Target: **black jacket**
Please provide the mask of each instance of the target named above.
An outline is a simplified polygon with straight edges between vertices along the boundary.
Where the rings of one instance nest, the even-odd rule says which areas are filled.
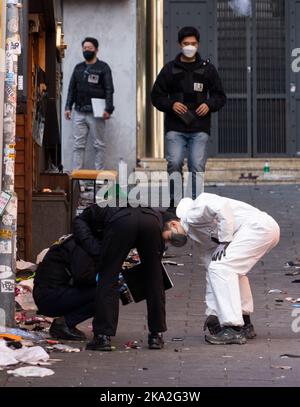
[[[97,63],[90,65],[83,62],[75,66],[70,82],[69,87],[65,110],[71,110],[75,102],[75,110],[83,112],[92,112],[91,98],[106,99],[106,111],[111,114],[114,110],[113,101],[114,86],[110,67],[104,62],[97,59]]]
[[[94,204],[87,208],[78,216],[74,219],[73,226],[73,234],[78,244],[93,258],[97,261],[101,262],[103,254],[108,249],[107,244],[103,239],[103,233],[112,221],[113,222],[119,218],[127,215],[138,208],[124,207],[111,207],[107,206],[102,208],[96,204]],[[162,229],[162,216],[159,210],[151,208],[140,208],[141,211],[155,216],[159,221]]]
[[[210,133],[211,121],[211,113],[219,110],[226,104],[226,96],[224,92],[220,78],[216,69],[208,60],[203,61],[198,53],[196,56],[196,63],[189,64],[180,62],[181,53],[179,54],[174,61],[169,62],[163,67],[154,84],[151,94],[152,104],[159,110],[166,113],[165,120],[165,128],[166,132],[170,131],[191,132],[202,132]],[[185,104],[191,111],[195,113],[195,118],[189,126],[185,124],[172,109],[174,102],[180,102]],[[201,103],[205,103],[209,106],[210,111],[206,116],[202,117],[196,115],[195,111]]]
[[[74,286],[91,286],[96,285],[96,269],[94,260],[80,245],[76,244],[74,237],[72,236],[62,243],[54,244],[46,254],[42,262],[38,266],[35,277],[34,284],[45,287]]]

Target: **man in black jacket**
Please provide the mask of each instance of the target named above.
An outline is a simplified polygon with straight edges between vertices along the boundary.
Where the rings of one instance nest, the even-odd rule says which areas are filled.
[[[115,336],[117,327],[119,310],[118,277],[125,259],[132,248],[137,248],[143,267],[145,281],[149,331],[148,344],[150,349],[161,349],[163,345],[162,332],[166,331],[165,310],[165,296],[161,260],[164,248],[162,236],[162,218],[160,212],[150,208],[135,208],[127,207],[122,208],[99,207],[96,203],[83,211],[83,213],[74,219],[73,230],[75,238],[85,251],[97,261],[97,267],[101,269],[99,282],[96,295],[96,310],[93,325],[94,339],[86,345],[89,350],[111,351],[111,336]]]
[[[86,339],[85,334],[76,328],[76,325],[94,316],[95,312],[96,280],[96,268],[95,261],[80,245],[76,244],[74,237],[71,235],[51,246],[41,263],[39,263],[34,281],[33,297],[40,313],[47,316],[56,317],[53,322],[50,328],[50,335],[58,339],[75,340],[82,340]]]
[[[197,188],[197,180],[202,181],[201,174],[205,172],[207,156],[207,145],[211,124],[211,113],[220,110],[226,102],[226,98],[220,78],[215,67],[207,60],[202,60],[198,52],[200,35],[195,27],[183,27],[178,34],[178,40],[182,52],[172,61],[166,64],[159,74],[153,87],[151,94],[152,103],[159,110],[165,113],[166,149],[166,156],[168,163],[168,175],[178,172],[182,175],[183,164],[186,150],[188,149],[188,163],[189,171],[192,175],[192,198],[195,199],[202,191]],[[174,188],[171,183],[171,206],[174,206]]]
[[[82,43],[83,54],[85,61],[76,65],[71,78],[68,93],[65,109],[65,118],[70,121],[73,104],[75,108],[73,122],[74,126],[73,169],[79,169],[83,168],[84,162],[84,155],[88,134],[92,137],[96,155],[95,162],[95,168],[98,170],[104,169],[106,140],[105,139],[105,121],[109,119],[114,110],[113,101],[113,97],[114,89],[111,70],[107,63],[101,61],[97,58],[98,48],[99,45],[97,39],[88,36]],[[102,117],[94,117],[91,98],[105,100],[105,109]]]

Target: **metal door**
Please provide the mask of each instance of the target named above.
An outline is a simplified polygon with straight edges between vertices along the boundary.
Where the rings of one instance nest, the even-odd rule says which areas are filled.
[[[251,13],[247,16],[238,13],[232,9],[230,0],[190,1],[175,1],[169,0],[164,2],[165,61],[172,60],[178,51],[176,42],[178,30],[185,25],[195,25],[201,32],[201,53],[203,57],[210,57],[220,73],[228,99],[226,106],[217,115],[213,115],[213,124],[210,151],[211,155],[226,156],[239,156],[284,155],[292,152],[292,135],[287,129],[289,122],[288,108],[289,102],[289,61],[287,21],[290,8],[290,1],[280,0],[251,0]]]
[[[286,4],[284,0],[252,0],[250,14],[245,16],[232,9],[228,0],[217,1],[218,13],[218,37],[219,69],[228,97],[227,106],[219,113],[218,154],[222,155],[255,156],[265,155],[279,156],[287,153],[287,107],[288,95],[287,90],[286,17]]]

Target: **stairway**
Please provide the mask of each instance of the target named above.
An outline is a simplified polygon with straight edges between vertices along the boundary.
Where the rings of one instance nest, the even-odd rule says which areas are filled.
[[[212,158],[207,161],[205,180],[206,185],[225,183],[228,184],[260,184],[264,183],[273,184],[283,183],[288,184],[300,182],[300,158],[269,158],[268,160],[270,167],[270,174],[265,177],[263,172],[264,164],[267,158]],[[136,169],[136,172],[145,171],[148,177],[154,172],[161,171],[166,171],[167,167],[166,160],[162,159],[144,158],[140,160],[139,165]],[[251,173],[253,177],[257,176],[257,180],[248,176]],[[187,166],[185,162],[184,170],[187,171]]]

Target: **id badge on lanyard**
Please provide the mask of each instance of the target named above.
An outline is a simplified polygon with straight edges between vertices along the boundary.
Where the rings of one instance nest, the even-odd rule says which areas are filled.
[[[88,78],[88,82],[94,84],[98,84],[99,82],[99,75],[93,74],[89,74]]]

